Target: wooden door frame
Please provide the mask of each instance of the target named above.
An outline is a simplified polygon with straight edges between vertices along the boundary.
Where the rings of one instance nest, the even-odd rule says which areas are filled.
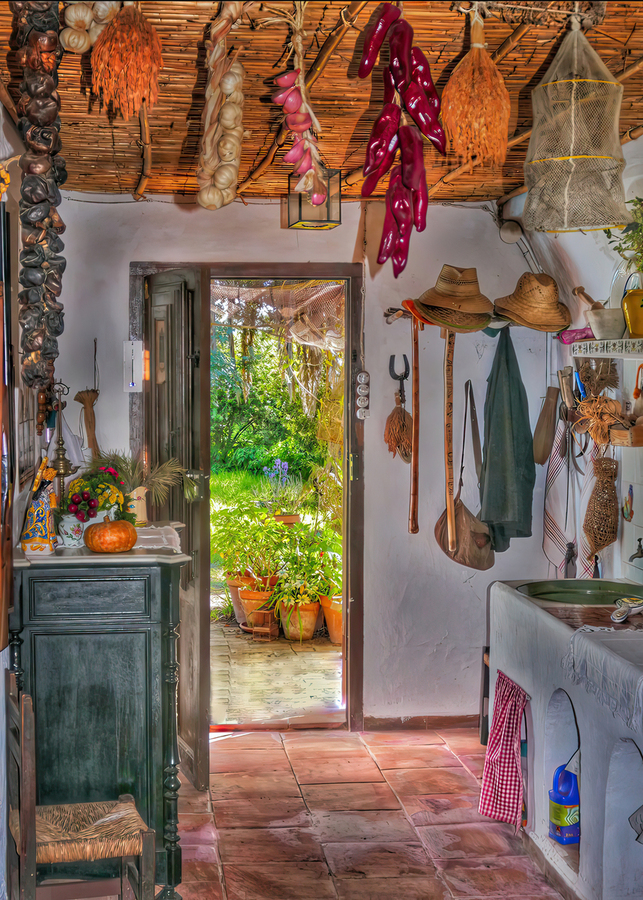
[[[201,268],[202,326],[206,334],[210,334],[210,309],[209,288],[210,278],[233,279],[266,279],[341,280],[347,283],[345,310],[345,407],[346,416],[344,434],[344,561],[347,574],[344,590],[346,608],[350,605],[350,614],[346,618],[346,642],[347,726],[350,731],[363,731],[364,587],[363,567],[364,555],[364,423],[355,416],[356,376],[364,367],[364,290],[362,265],[349,263],[185,263],[131,262],[130,267],[130,304],[129,308],[130,340],[143,340],[144,281],[147,276],[172,269]],[[204,398],[210,396],[210,358],[202,359],[201,445],[203,460],[210,460],[209,425],[209,405]],[[144,423],[143,394],[130,394],[130,448],[133,453],[141,451],[144,443]],[[209,681],[210,673],[208,667],[199,677]],[[209,584],[209,558],[207,571],[203,584]],[[205,565],[206,553],[200,564]]]

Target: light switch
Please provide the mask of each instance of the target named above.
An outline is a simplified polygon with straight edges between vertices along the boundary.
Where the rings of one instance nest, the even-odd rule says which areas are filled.
[[[123,341],[123,391],[129,393],[142,392],[143,388],[143,341]]]

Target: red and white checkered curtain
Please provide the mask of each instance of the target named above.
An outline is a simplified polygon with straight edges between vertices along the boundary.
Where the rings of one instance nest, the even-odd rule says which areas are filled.
[[[523,790],[520,751],[520,736],[522,716],[530,696],[498,669],[498,674],[494,697],[492,723],[486,752],[479,809],[480,814],[515,825],[517,830],[521,821]]]

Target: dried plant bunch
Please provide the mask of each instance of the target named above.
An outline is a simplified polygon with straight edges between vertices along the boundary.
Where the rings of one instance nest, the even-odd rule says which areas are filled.
[[[615,361],[611,359],[604,359],[590,359],[583,362],[579,370],[579,377],[588,395],[592,397],[597,397],[606,390],[611,389],[617,389],[619,382]]]
[[[576,408],[579,417],[574,427],[575,431],[579,433],[587,432],[597,445],[606,445],[610,443],[609,430],[610,426],[620,424],[629,429],[631,425],[629,420],[623,416],[620,402],[603,396],[587,398],[579,403]]]
[[[156,31],[141,12],[135,6],[127,6],[122,9],[101,33],[96,41],[92,53],[93,89],[96,94],[102,93],[104,102],[119,110],[125,120],[137,113],[144,101],[150,108],[158,100],[158,74],[163,65],[160,40]]]

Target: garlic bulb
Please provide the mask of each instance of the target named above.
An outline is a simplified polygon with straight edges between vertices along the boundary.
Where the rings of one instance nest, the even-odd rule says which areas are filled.
[[[233,164],[224,164],[218,167],[214,175],[214,183],[217,188],[223,190],[236,183],[238,176],[238,167]]]
[[[235,127],[240,123],[242,115],[242,110],[238,105],[230,102],[225,102],[221,108],[219,116],[219,120],[222,127],[226,129]]]
[[[236,90],[231,93],[227,99],[227,101],[235,104],[242,107],[244,100],[244,93],[240,90]]]
[[[88,32],[90,36],[92,47],[101,33],[107,26],[108,23],[104,23],[92,22]]]
[[[66,7],[64,15],[64,19],[67,26],[83,31],[87,29],[93,21],[93,13],[91,8],[82,2]]]
[[[240,158],[241,150],[241,142],[236,136],[228,132],[222,136],[218,143],[217,148],[218,154],[222,162],[231,162]]]
[[[219,209],[223,204],[223,195],[221,190],[213,185],[209,185],[201,189],[197,194],[197,202],[203,207],[207,209]]]
[[[82,54],[91,48],[91,39],[88,32],[77,28],[67,27],[60,32],[59,38],[64,50],[78,54]]]
[[[236,72],[230,70],[223,75],[220,80],[220,88],[225,95],[230,95],[239,88],[242,82],[242,77]]]
[[[119,0],[95,0],[93,8],[93,16],[97,23],[108,23],[118,14],[121,5]]]
[[[223,205],[227,205],[233,201],[237,195],[236,185],[232,185],[222,191]]]
[[[243,79],[246,73],[243,66],[240,62],[236,61],[230,66],[229,71],[239,75]]]

